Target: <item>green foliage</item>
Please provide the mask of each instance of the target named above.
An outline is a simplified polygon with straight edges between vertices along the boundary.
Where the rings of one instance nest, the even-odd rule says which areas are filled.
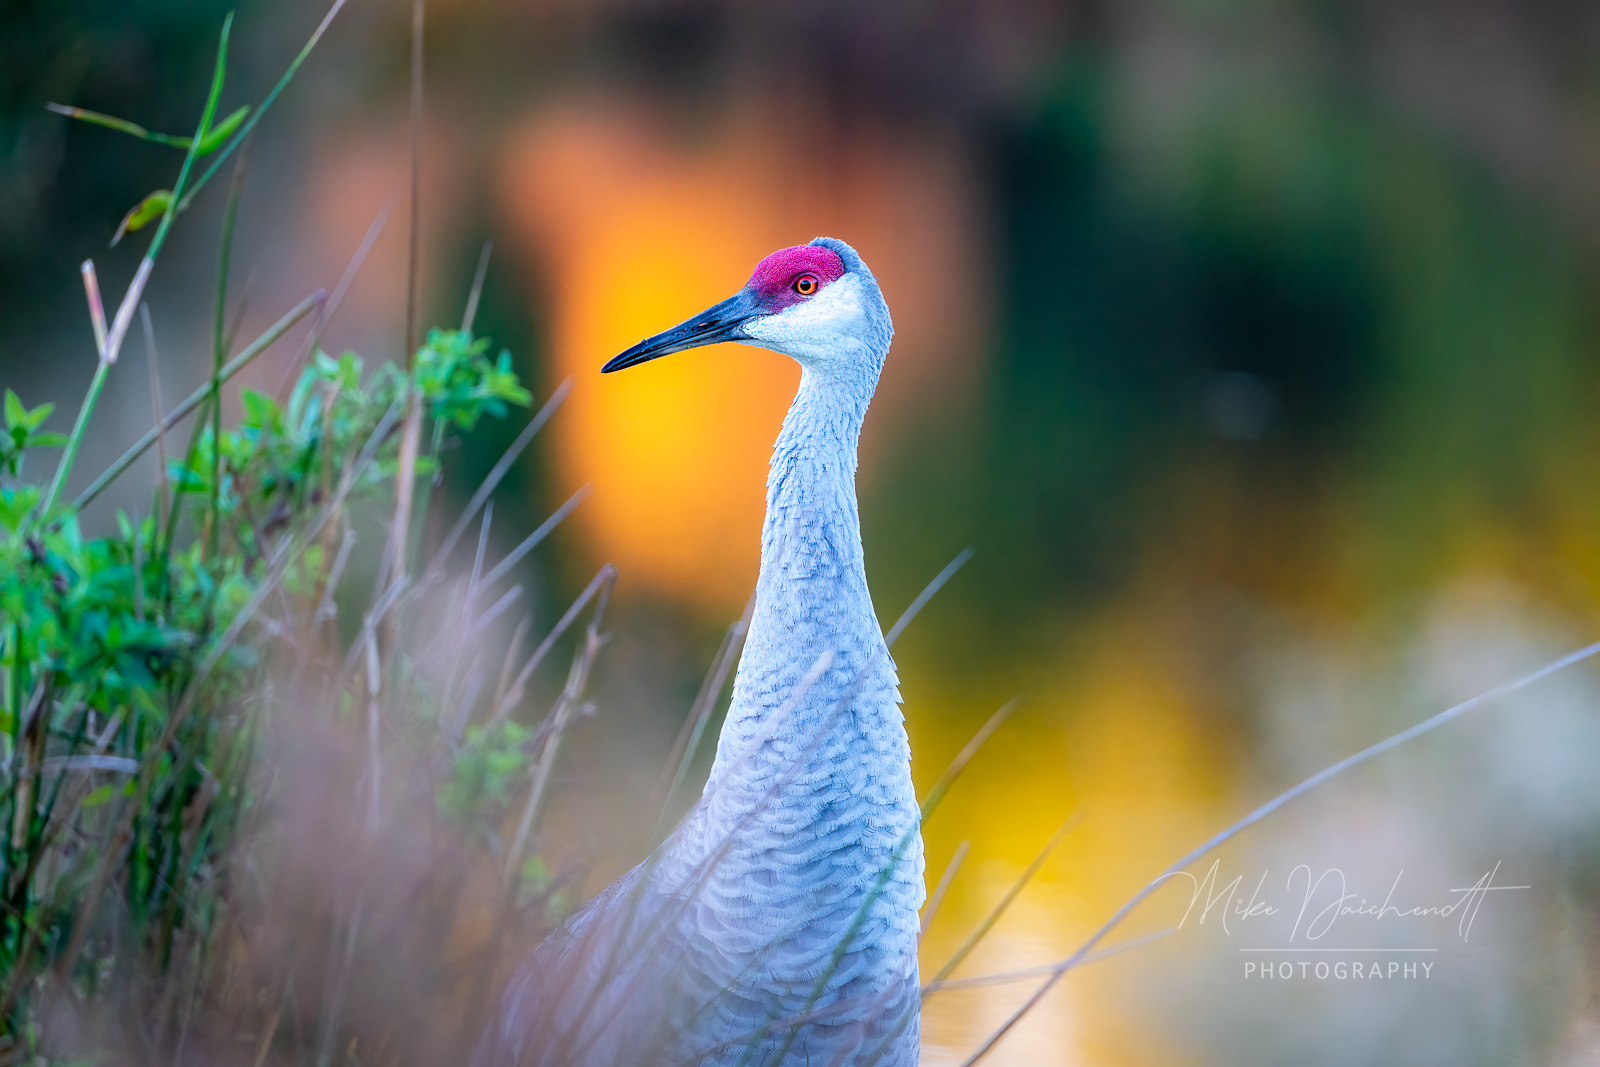
[[[497,696],[490,728],[469,725],[485,674],[476,661],[458,680],[459,646],[420,627],[440,575],[411,576],[408,559],[380,575],[359,627],[340,625],[341,577],[361,514],[393,504],[398,477],[423,478],[413,514],[423,518],[446,430],[468,431],[533,399],[512,369],[511,356],[462,330],[434,330],[406,368],[385,362],[369,373],[358,355],[315,352],[285,399],[244,390],[238,424],[224,429],[218,413],[223,346],[211,387],[191,393],[189,444],[169,456],[153,504],[142,517],[118,512],[113,533],[86,537],[75,506],[58,506],[117,352],[106,346],[69,436],[44,431],[52,406],[29,409],[8,389],[0,445],[0,1062],[47,1062],[45,1004],[59,993],[87,1002],[119,988],[135,1009],[148,1052],[163,1044],[181,1059],[192,1013],[257,1011],[254,992],[223,1004],[250,952],[284,932],[259,928],[266,895],[295,886],[269,883],[274,859],[251,833],[270,823],[283,762],[261,741],[268,712],[283,711],[282,683],[317,705],[315,729],[360,745],[366,771],[333,781],[335,835],[357,823],[365,863],[381,842],[382,801],[431,818],[469,850],[463,870],[502,870],[502,919],[553,914],[568,901],[522,836],[508,854],[496,829],[530,786],[544,736],[505,716],[516,708]],[[185,151],[179,174],[128,214],[118,235],[159,222],[144,262],[153,265],[173,224],[290,82],[329,24],[325,19],[261,103],[218,119],[232,18],[224,18],[204,108],[192,138],[156,134],[124,119],[52,105],[53,111]],[[315,902],[311,921],[353,930],[373,884]],[[460,899],[462,874],[444,867],[418,897],[440,902]],[[94,482],[84,501],[127,471],[141,444]],[[51,472],[25,462],[37,449],[65,447]],[[341,1025],[335,1008],[316,1059],[327,1063]],[[415,779],[379,790],[386,767],[416,769]],[[245,351],[263,350],[294,320],[292,313]],[[236,1030],[272,1033],[277,1021],[252,1017]],[[432,442],[403,462],[401,440]],[[224,265],[216,287],[218,324],[227,290]],[[290,972],[310,976],[310,964],[278,960]],[[210,166],[191,182],[196,159],[210,155]]]
[[[167,519],[158,507],[140,520],[119,512],[114,535],[86,539],[74,512],[29,523],[41,487],[19,480],[28,450],[62,445],[63,436],[42,431],[52,406],[28,409],[7,390],[0,488],[0,802],[0,879],[6,911],[0,922],[0,975],[15,981],[41,967],[68,942],[101,855],[73,842],[101,841],[134,802],[132,847],[116,867],[116,887],[152,962],[170,958],[178,935],[207,919],[221,885],[214,879],[251,804],[246,775],[266,664],[264,620],[245,615],[272,581],[291,604],[312,605],[322,596],[331,564],[322,544],[300,544],[300,533],[329,505],[332,488],[348,484],[346,507],[392,490],[400,434],[378,431],[411,387],[419,392],[437,436],[445,424],[471,429],[485,413],[500,416],[530,400],[503,353],[497,362],[486,358],[487,342],[460,331],[434,330],[411,375],[390,363],[365,376],[358,355],[316,352],[284,404],[265,394],[244,390],[240,423],[216,439],[203,418],[187,453],[170,459],[168,475],[177,498]],[[473,727],[458,754],[448,755],[436,802],[442,818],[485,828],[504,814],[513,788],[528,778],[530,729],[506,720],[489,732]],[[119,770],[66,771],[64,757],[89,754],[118,758],[150,779],[145,791]],[[419,723],[436,723],[439,698],[422,684],[411,684],[408,711]],[[108,961],[87,958],[74,973],[90,976]],[[222,644],[234,623],[243,623],[242,642]],[[435,470],[434,457],[423,457],[417,477]],[[365,447],[373,462],[355,465]]]
[[[163,217],[172,205],[173,199],[172,191],[163,189],[150,193],[127,213],[120,222],[111,242],[112,246],[116,246],[127,232],[138,231],[151,222]]]
[[[509,719],[491,727],[472,726],[468,729],[463,747],[452,763],[450,776],[438,792],[438,807],[446,817],[459,821],[480,819],[491,822],[504,812],[505,805],[509,803],[513,788],[524,776],[534,730]]]
[[[511,367],[510,353],[502,349],[496,362],[486,356],[489,345],[488,339],[476,339],[464,331],[432,330],[418,357],[417,380],[431,406],[432,417],[439,423],[452,421],[463,429],[471,430],[483,411],[503,418],[507,404],[528,405],[532,396],[520,384]]]
[[[0,466],[6,475],[17,477],[20,471],[23,454],[28,448],[57,447],[66,444],[65,434],[40,432],[40,427],[49,419],[55,405],[47,403],[31,410],[25,408],[15,392],[7,388],[4,399],[5,436],[0,439]]]

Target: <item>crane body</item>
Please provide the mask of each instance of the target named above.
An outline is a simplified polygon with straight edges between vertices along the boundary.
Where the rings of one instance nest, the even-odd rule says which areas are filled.
[[[770,255],[736,296],[614,358],[608,371],[714,341],[737,340],[789,355],[802,364],[801,384],[776,441],[769,473],[755,608],[710,777],[700,801],[650,858],[613,884],[542,945],[508,991],[502,1013],[480,1051],[480,1063],[606,1067],[627,1064],[907,1067],[918,1062],[917,914],[924,896],[919,818],[895,671],[867,587],[854,482],[858,436],[893,334],[889,314],[874,278],[848,244],[820,238]]]

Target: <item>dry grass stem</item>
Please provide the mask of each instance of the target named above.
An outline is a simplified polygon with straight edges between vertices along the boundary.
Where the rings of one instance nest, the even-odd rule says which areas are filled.
[[[505,452],[483,481],[434,554],[423,576],[424,585],[434,577],[467,527],[523,451],[571,391],[572,379],[568,378],[556,389]]]
[[[1435,729],[1476,708],[1520,690],[1570,666],[1600,654],[1600,641],[1560,657],[1518,678],[1487,690],[1350,756],[1281,793],[1175,862],[1126,902],[1074,954],[1054,966],[1044,984],[968,1057],[961,1067],[970,1067],[982,1060],[1017,1022],[1031,1010],[1063,975],[1085,960],[1101,941],[1161,885],[1228,840],[1300,796],[1349,769]]]
[[[969,838],[960,843],[945,868],[935,888],[928,898],[923,910],[919,934],[919,942],[926,934],[941,906],[945,896],[970,849],[971,842]]]
[[[86,259],[81,265],[82,278],[86,293],[99,358],[105,360],[107,352],[107,326],[95,269],[92,260]]]
[[[958,949],[923,988],[922,996],[925,1001],[970,954],[988,933],[1041,867],[1056,847],[1082,820],[1081,813],[1075,812],[1067,818],[1048,842]]]
[[[311,327],[301,347],[287,365],[275,393],[280,402],[284,399],[306,359],[314,352],[323,332],[338,310],[393,210],[398,205],[399,196],[395,193],[375,217],[332,292],[319,306]]]
[[[471,333],[482,292],[493,246],[493,239],[486,239],[482,248],[462,320],[461,330],[465,333]]]

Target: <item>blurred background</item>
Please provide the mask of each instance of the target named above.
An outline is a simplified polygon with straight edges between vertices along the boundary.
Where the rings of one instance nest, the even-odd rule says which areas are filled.
[[[1083,816],[958,974],[997,975],[1061,959],[1171,860],[1284,788],[1355,750],[1600,635],[1600,314],[1600,8],[1567,0],[980,2],[754,4],[712,0],[434,0],[428,5],[422,211],[424,325],[457,323],[484,241],[494,241],[477,329],[511,350],[539,400],[570,376],[574,393],[498,497],[494,540],[503,553],[581,485],[594,488],[530,572],[542,632],[603,562],[621,569],[592,717],[571,737],[545,850],[583,864],[595,888],[638,860],[651,788],[722,634],[753,588],[766,456],[799,374],[786,359],[737,345],[693,352],[602,380],[605,358],[735,290],[765,253],[824,233],[851,241],[880,278],[898,333],[863,439],[860,493],[869,575],[886,624],[962,548],[977,552],[895,647],[919,783],[925,788],[994,709],[1017,693],[1024,702],[926,827],[930,886],[966,841],[972,843],[924,945],[924,975],[936,971],[1072,812]],[[1183,928],[1068,976],[997,1048],[990,1062],[1111,1064],[1600,1063],[1600,675],[1581,665],[1350,774],[1227,845],[1218,874],[1285,908],[1268,930],[1196,922],[1184,881],[1159,892],[1112,940]],[[94,256],[106,290],[121,293],[148,236],[106,246],[125,210],[171,179],[177,154],[46,112],[47,100],[110,112],[171,134],[192,129],[226,5],[207,0],[5,0],[0,23],[0,383],[73,411],[95,365],[76,264]],[[398,203],[323,344],[398,359],[404,339],[409,3],[351,0],[252,144],[235,253],[233,302],[251,337],[314,287],[332,287],[376,217]],[[1340,925],[1326,940],[1346,948],[1434,948],[1427,979],[1247,979],[1243,948],[1287,947],[1299,866],[1341,870],[1354,897],[1436,905],[1496,867],[1495,884],[1465,939],[1454,918]],[[177,229],[149,294],[166,406],[205,377],[220,181]],[[262,98],[326,8],[297,0],[239,7],[226,109]],[[925,1007],[925,1064],[959,1063],[1038,983],[1031,978],[937,993]],[[78,471],[84,483],[151,423],[147,352],[131,338]],[[521,425],[512,419],[451,455],[447,485],[469,492]],[[154,469],[93,506],[91,524],[145,500]],[[276,389],[292,344],[240,376],[249,388]]]

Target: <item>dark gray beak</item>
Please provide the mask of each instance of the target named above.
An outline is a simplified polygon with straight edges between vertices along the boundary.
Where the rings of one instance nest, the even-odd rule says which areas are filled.
[[[608,361],[602,368],[602,373],[608,373],[634,366],[660,357],[698,347],[745,338],[742,325],[761,314],[754,292],[747,288],[678,325],[632,346]]]

